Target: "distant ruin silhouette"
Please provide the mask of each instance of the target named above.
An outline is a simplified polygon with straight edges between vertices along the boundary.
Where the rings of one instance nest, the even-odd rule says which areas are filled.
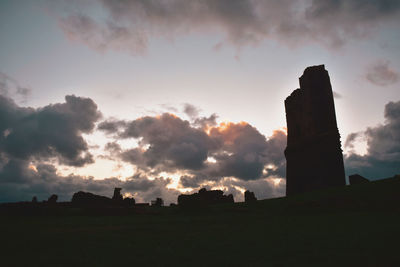
[[[107,197],[98,195],[88,192],[79,191],[73,195],[71,202],[73,205],[80,206],[95,207],[109,205],[113,202],[111,199]]]
[[[116,188],[115,187],[114,192],[112,199],[115,202],[122,202],[123,198],[122,194],[120,193],[122,189],[123,188]]]
[[[245,202],[253,202],[257,201],[257,197],[256,199],[254,192],[252,192],[248,190],[247,190],[244,192],[244,196]]]
[[[122,194],[120,193],[122,189],[120,188],[115,188],[113,197],[109,198],[104,196],[98,195],[88,192],[79,191],[73,195],[71,202],[74,206],[93,207],[117,206],[131,207],[135,205],[135,199],[127,197],[123,198]]]
[[[52,194],[48,199],[47,202],[50,204],[55,204],[57,202],[58,196],[56,194]]]
[[[156,198],[156,200],[152,200],[151,202],[151,206],[159,207],[164,206],[164,202],[162,198]]]
[[[230,194],[226,196],[223,191],[219,190],[213,190],[207,191],[207,189],[205,188],[201,188],[198,193],[196,193],[189,195],[182,194],[178,196],[178,205],[182,207],[190,207],[203,206],[211,204],[226,203],[234,203],[233,195],[231,194]]]
[[[340,140],[340,135],[337,126],[334,103],[333,94],[328,73],[323,65],[307,67],[303,74],[299,79],[300,84],[300,88],[293,91],[290,96],[285,99],[285,107],[288,133],[287,140],[287,146],[285,150],[285,156],[287,161],[286,184],[286,196],[332,186],[341,186],[345,185],[345,177],[342,152]]]

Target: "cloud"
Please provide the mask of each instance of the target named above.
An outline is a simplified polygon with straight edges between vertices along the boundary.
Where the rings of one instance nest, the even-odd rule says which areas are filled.
[[[248,181],[238,180],[226,179],[222,181],[222,185],[237,189],[238,187],[242,189],[241,191],[235,193],[229,190],[227,191],[234,195],[235,201],[244,201],[244,193],[241,192],[244,190],[249,190],[255,193],[255,196],[259,199],[265,199],[270,198],[281,197],[285,196],[286,190],[286,179],[279,179],[267,178],[265,179],[261,179]]]
[[[353,149],[354,148],[354,144],[355,140],[363,133],[357,132],[356,133],[352,133],[348,135],[345,142],[344,147],[347,148]]]
[[[192,120],[198,117],[200,110],[200,109],[193,105],[189,103],[185,103],[184,105],[184,109],[183,110],[186,115]]]
[[[34,195],[40,200],[46,200],[52,194],[57,194],[60,201],[70,201],[74,193],[80,191],[86,191],[111,197],[115,187],[119,187],[123,188],[122,193],[128,193],[134,196],[137,202],[149,202],[156,197],[162,197],[167,203],[176,202],[179,191],[166,188],[171,182],[171,179],[158,178],[151,180],[139,175],[128,178],[124,181],[114,178],[110,178],[97,180],[92,177],[84,177],[76,175],[61,176],[57,174],[57,170],[55,166],[48,164],[38,164],[34,169],[29,161],[13,159],[0,169],[0,202],[30,201]]]
[[[120,136],[124,138],[141,138],[140,142],[141,148],[135,148],[124,153],[124,159],[128,159],[127,155],[130,154],[131,163],[138,164],[140,159],[144,162],[146,166],[151,168],[160,167],[166,170],[181,169],[198,169],[202,167],[207,157],[208,150],[213,146],[206,133],[200,129],[191,127],[190,123],[168,113],[165,113],[158,117],[143,117],[135,120],[128,123],[125,130]],[[149,149],[142,149],[145,145],[149,145]]]
[[[214,115],[208,118],[204,117],[197,118],[193,117],[192,123],[169,113],[165,113],[159,116],[146,116],[125,123],[125,128],[110,127],[115,130],[116,140],[132,138],[138,140],[139,146],[124,150],[114,144],[107,145],[112,153],[119,153],[119,158],[134,165],[143,171],[152,173],[169,172],[188,173],[182,180],[186,185],[197,182],[221,179],[223,177],[234,177],[244,180],[254,180],[269,177],[284,177],[286,163],[283,152],[286,145],[286,134],[281,131],[275,131],[273,135],[267,139],[257,129],[245,122],[216,124]],[[205,125],[204,120],[213,122]],[[109,128],[103,130],[108,132]],[[203,119],[203,123],[198,122]]]
[[[66,103],[51,104],[39,109],[20,107],[10,98],[0,95],[0,146],[1,150],[7,157],[25,160],[40,159],[57,158],[60,163],[73,166],[81,166],[93,162],[93,158],[88,149],[88,145],[82,136],[82,133],[90,133],[94,129],[95,123],[100,117],[100,114],[95,103],[91,99],[78,97],[71,95],[65,97]]]
[[[211,173],[216,176],[231,176],[246,180],[252,180],[261,178],[265,176],[276,175],[284,175],[283,171],[285,164],[283,153],[286,142],[286,135],[280,131],[275,131],[273,135],[268,140],[255,128],[244,122],[239,123],[231,123],[223,124],[218,127],[213,127],[210,131],[210,138],[221,145],[211,156],[216,159],[216,164],[217,168],[212,169]],[[272,165],[273,168],[268,169],[268,165]],[[264,174],[267,169],[268,173]]]
[[[16,80],[4,73],[0,72],[0,95],[6,96],[7,97],[16,99],[21,103],[25,103],[30,95],[32,90],[30,88],[22,87]]]
[[[386,119],[384,124],[368,128],[362,133],[365,137],[367,141],[367,154],[363,156],[355,154],[351,154],[345,157],[346,172],[349,174],[358,173],[369,178],[375,179],[389,177],[400,173],[400,101],[396,102],[390,102],[386,104],[384,114]],[[346,144],[350,147],[352,142],[359,133],[349,135],[348,140],[346,140]]]
[[[109,20],[105,25],[101,25],[89,16],[80,14],[74,14],[65,18],[61,18],[59,22],[60,27],[69,39],[82,42],[92,49],[103,52],[110,48],[114,50],[127,50],[133,54],[143,54],[147,48],[147,37],[144,31],[133,29],[119,25]]]
[[[112,134],[117,132],[126,125],[126,122],[121,120],[118,120],[114,118],[111,118],[98,124],[97,129],[102,131],[106,133],[107,134]]]
[[[102,115],[93,100],[72,95],[66,96],[63,103],[50,104],[39,108],[20,107],[9,97],[0,94],[0,201],[30,200],[33,195],[45,200],[50,194],[58,194],[61,200],[69,200],[74,192],[82,190],[104,195],[110,195],[114,187],[121,187],[140,201],[148,201],[161,196],[167,203],[176,201],[179,191],[168,187],[175,181],[167,175],[181,176],[181,185],[191,188],[204,184],[212,183],[223,187],[240,197],[241,191],[235,183],[261,180],[273,177],[284,177],[285,163],[283,152],[286,145],[286,135],[281,131],[275,131],[273,135],[267,139],[254,127],[245,122],[217,124],[215,113],[208,117],[200,117],[196,108],[187,110],[191,115],[191,121],[184,120],[170,113],[166,113],[156,116],[144,116],[131,121],[120,120],[113,118],[100,122],[96,129],[95,125]],[[82,135],[92,133],[95,129],[104,132],[113,140],[105,145],[104,150],[109,154],[103,158],[114,161],[124,161],[132,164],[135,170],[135,174],[123,181],[116,178],[111,178],[100,180],[73,174],[64,177],[58,172],[59,164],[77,167],[81,167],[94,162],[94,158],[90,152],[90,148]],[[134,147],[121,146],[119,142],[127,139],[135,139],[138,145]]]
[[[199,188],[204,182],[208,181],[207,177],[193,176],[184,175],[180,177],[180,185],[184,188]]]
[[[74,12],[70,12],[60,18],[59,24],[66,35],[70,38],[99,51],[111,50],[123,50],[135,55],[145,53],[151,39],[162,37],[168,39],[194,32],[217,34],[221,36],[221,42],[216,47],[228,44],[238,47],[257,44],[265,40],[271,40],[285,43],[289,46],[294,46],[306,43],[317,43],[330,47],[343,46],[347,40],[360,39],[365,39],[375,32],[383,24],[393,21],[398,22],[400,6],[398,0],[329,0],[325,1],[307,0],[298,1],[284,0],[196,0],[192,1],[178,0],[166,1],[158,0],[150,1],[134,0],[130,1],[100,0],[95,2],[96,7],[87,8],[86,4]],[[105,13],[102,19],[93,11],[100,7]]]
[[[214,114],[212,114],[208,117],[198,117],[194,119],[193,124],[194,125],[197,127],[199,127],[206,130],[211,128],[217,125],[217,121],[218,115]]]
[[[387,61],[379,61],[370,66],[365,77],[371,83],[375,85],[382,86],[386,86],[391,85],[398,82],[400,77],[400,74],[389,66],[391,62]]]
[[[173,181],[169,178],[155,177],[151,180],[139,172],[123,181],[116,178],[110,178],[98,180],[93,177],[88,177],[72,174],[65,176],[60,175],[58,170],[59,166],[50,163],[53,159],[57,159],[59,164],[81,167],[94,161],[93,157],[89,151],[89,147],[82,135],[92,133],[96,122],[101,116],[96,104],[89,98],[83,98],[72,95],[66,96],[64,103],[51,104],[40,108],[28,108],[19,106],[10,98],[0,94],[0,202],[25,201],[30,201],[34,195],[40,200],[45,200],[52,194],[57,194],[60,201],[69,201],[74,193],[80,191],[87,191],[111,197],[114,187],[123,187],[123,192],[133,195],[138,202],[148,202],[156,197],[162,197],[167,203],[176,202],[179,191],[166,188]],[[106,150],[118,155],[122,149],[118,144],[110,142],[106,146]],[[118,128],[102,127],[103,131],[110,131]]]

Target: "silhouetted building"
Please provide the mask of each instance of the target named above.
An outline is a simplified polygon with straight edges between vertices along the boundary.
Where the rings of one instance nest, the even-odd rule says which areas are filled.
[[[248,190],[247,190],[244,192],[244,196],[245,202],[253,202],[257,200],[257,198],[255,196],[254,192],[252,192]]]
[[[232,193],[227,196],[223,194],[223,191],[219,190],[212,190],[208,191],[204,188],[201,188],[198,193],[190,194],[192,195],[187,195],[183,194],[178,196],[178,205],[181,206],[199,206],[212,204],[225,203],[233,203],[234,201]]]
[[[54,194],[49,197],[47,202],[51,204],[53,204],[57,202],[58,196],[55,194]]]
[[[156,200],[152,200],[151,202],[151,206],[155,206],[160,207],[164,205],[164,202],[162,198],[156,198]]]
[[[353,174],[355,175],[350,175],[349,177],[349,181],[350,185],[366,183],[371,182],[368,179],[358,174]]]
[[[296,89],[285,101],[286,116],[288,133],[287,140],[287,146],[285,150],[285,156],[287,161],[286,184],[286,195],[291,195],[331,186],[338,186],[345,185],[345,178],[341,145],[340,140],[340,135],[337,127],[334,103],[333,94],[328,73],[323,65],[307,67],[300,79],[300,89]]]

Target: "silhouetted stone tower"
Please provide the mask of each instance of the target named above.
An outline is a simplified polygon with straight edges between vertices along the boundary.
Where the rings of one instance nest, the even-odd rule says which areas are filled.
[[[287,144],[285,151],[285,156],[287,161],[286,184],[286,195],[291,195],[331,186],[338,186],[345,185],[345,179],[342,150],[341,151],[340,135],[337,127],[334,103],[333,94],[328,73],[323,65],[307,67],[299,80],[300,84],[300,88],[293,91],[290,96],[286,98],[285,103],[287,126],[288,131]]]

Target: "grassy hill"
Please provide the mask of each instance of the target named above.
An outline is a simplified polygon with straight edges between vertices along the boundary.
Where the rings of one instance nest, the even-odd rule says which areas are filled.
[[[1,244],[1,266],[138,266],[294,266],[400,266],[400,256],[398,252],[400,236],[400,176],[393,178],[364,184],[328,189],[290,197],[258,201],[250,204],[240,203],[213,206],[195,210],[182,210],[177,207],[151,208],[138,212],[115,216],[99,215],[75,215],[83,212],[71,210],[49,216],[0,214]]]

